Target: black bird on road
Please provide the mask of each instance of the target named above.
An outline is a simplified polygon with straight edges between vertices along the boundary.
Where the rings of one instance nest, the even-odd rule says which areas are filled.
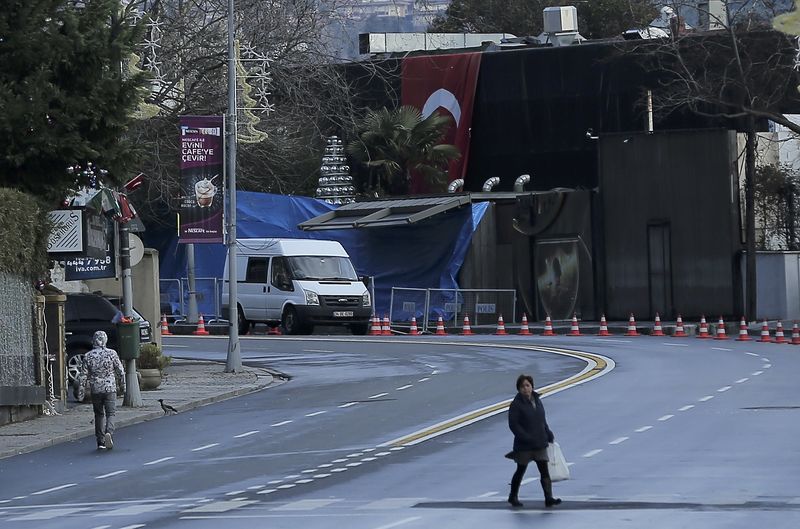
[[[173,407],[163,402],[163,399],[158,399],[158,400],[165,415],[172,413],[178,413],[178,411]]]

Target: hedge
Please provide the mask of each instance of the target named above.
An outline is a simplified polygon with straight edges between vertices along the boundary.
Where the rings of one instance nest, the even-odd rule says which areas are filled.
[[[13,189],[0,187],[0,271],[34,280],[44,278],[48,267],[47,245],[51,224],[47,217],[46,207],[34,197]]]

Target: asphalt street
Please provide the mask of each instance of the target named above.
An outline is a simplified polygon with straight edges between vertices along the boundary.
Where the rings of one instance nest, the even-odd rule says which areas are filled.
[[[357,529],[542,526],[547,527],[751,527],[758,524],[790,528],[800,523],[798,391],[795,374],[800,366],[800,348],[785,345],[674,338],[537,338],[473,336],[442,339],[317,337],[303,339],[243,338],[242,357],[248,365],[267,366],[292,378],[286,384],[173,416],[120,429],[118,445],[110,454],[91,451],[92,440],[56,446],[3,461],[3,475],[15,477],[0,484],[0,522],[5,527],[137,528],[142,527],[280,527],[327,528],[335,524]],[[530,470],[520,496],[526,507],[512,511],[505,501],[514,464],[502,457],[512,444],[502,405],[514,396],[514,380],[520,372],[532,373],[543,391],[550,424],[571,465],[572,479],[554,486],[565,503],[545,510],[535,469]],[[224,359],[225,339],[168,338],[165,350],[178,357]]]

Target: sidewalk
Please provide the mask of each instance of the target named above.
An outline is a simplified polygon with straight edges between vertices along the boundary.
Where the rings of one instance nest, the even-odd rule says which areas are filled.
[[[143,406],[138,408],[123,407],[121,398],[117,400],[116,424],[118,428],[164,416],[157,399],[162,399],[180,412],[265,388],[273,383],[273,375],[265,369],[246,367],[239,373],[224,373],[225,363],[173,359],[172,363],[165,371],[165,379],[157,390],[141,392]],[[0,459],[37,450],[49,446],[94,435],[92,404],[80,404],[69,400],[65,411],[58,415],[43,415],[31,420],[0,426]]]

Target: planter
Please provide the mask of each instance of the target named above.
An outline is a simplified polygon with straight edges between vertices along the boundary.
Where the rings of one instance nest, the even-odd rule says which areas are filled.
[[[162,375],[160,369],[153,369],[141,368],[137,370],[140,383],[140,389],[144,391],[153,390],[159,387],[162,381]]]

